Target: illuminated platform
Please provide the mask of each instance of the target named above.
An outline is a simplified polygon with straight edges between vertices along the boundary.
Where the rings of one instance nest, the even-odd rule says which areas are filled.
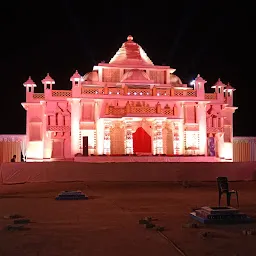
[[[18,184],[30,182],[72,182],[76,181],[87,182],[99,182],[103,181],[126,182],[168,182],[187,181],[191,182],[212,181],[216,182],[216,177],[220,176],[224,176],[228,177],[229,181],[250,181],[256,179],[256,162],[171,162],[163,162],[160,157],[151,157],[157,161],[162,161],[162,162],[148,162],[143,162],[143,157],[136,158],[142,162],[76,162],[72,161],[48,162],[34,162],[28,163],[24,162],[16,163],[6,163],[0,164],[0,184]],[[107,157],[103,157],[101,161],[106,160]],[[97,160],[98,156],[93,159]]]
[[[98,163],[102,163],[127,162],[153,162],[151,163],[158,162],[220,162],[220,159],[219,159],[215,157],[195,156],[86,156],[79,156],[74,158],[74,161],[77,162]]]

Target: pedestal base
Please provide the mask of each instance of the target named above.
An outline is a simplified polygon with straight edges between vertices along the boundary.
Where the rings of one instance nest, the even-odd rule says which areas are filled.
[[[202,223],[207,224],[233,224],[244,223],[253,222],[254,220],[246,215],[246,214],[239,212],[239,210],[231,207],[209,207],[205,206],[195,210],[195,211],[190,213],[190,216],[194,219]]]

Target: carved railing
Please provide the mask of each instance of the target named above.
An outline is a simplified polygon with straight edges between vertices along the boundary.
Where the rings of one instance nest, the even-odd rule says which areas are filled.
[[[170,96],[171,94],[171,90],[169,89],[157,89],[156,92],[157,96]]]
[[[132,89],[128,89],[127,94],[128,95],[133,95],[137,96],[135,95],[142,96],[147,96],[152,95],[152,90],[150,89],[140,89],[134,88]]]
[[[108,94],[119,95],[123,95],[124,93],[124,89],[122,88],[109,88],[108,90]]]
[[[211,133],[224,132],[224,128],[222,127],[207,127],[207,133]]]
[[[47,131],[60,132],[69,132],[71,130],[70,126],[47,126]]]
[[[187,91],[182,91],[186,93],[186,94],[182,96],[195,97],[198,96],[196,94],[196,90],[185,90]]]
[[[52,90],[52,97],[71,97],[72,95],[72,91],[70,90]]]
[[[81,94],[87,94],[91,95],[95,94],[104,95],[111,95],[142,96],[164,96],[171,97],[169,96],[180,97],[194,97],[198,96],[196,90],[189,89],[185,89],[165,88],[157,88],[155,87],[151,89],[135,88],[126,88],[128,87],[122,88],[113,88],[103,87],[99,88],[95,87],[82,87],[81,90]]]
[[[104,88],[87,87],[82,87],[81,90],[81,94],[104,94]]]
[[[140,106],[133,106],[135,107],[131,107],[129,113],[136,114],[155,114],[156,112],[156,107],[143,106],[139,107]]]
[[[173,116],[174,114],[174,110],[171,108],[163,108],[165,109],[161,109],[161,113],[165,115],[168,115]]]
[[[175,114],[174,107],[169,107],[171,106],[167,105],[163,108],[162,109],[160,104],[155,105],[157,106],[142,105],[136,105],[132,104],[127,105],[128,103],[124,107],[116,106],[110,106],[106,105],[105,112],[106,115],[110,115],[121,116],[128,114],[137,114],[139,115],[146,114],[144,115],[161,114],[171,116],[172,116]]]
[[[126,109],[121,107],[116,107],[110,106],[109,109],[109,115],[117,115],[117,116],[121,115],[125,115],[126,113]]]
[[[214,100],[212,99],[217,99],[217,94],[215,93],[205,93],[205,99]]]
[[[33,93],[33,99],[45,99],[45,97],[44,93]]]

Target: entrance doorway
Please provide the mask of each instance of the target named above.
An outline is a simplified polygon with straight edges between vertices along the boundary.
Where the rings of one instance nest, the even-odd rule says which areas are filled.
[[[63,140],[61,140],[55,139],[57,140],[53,140],[52,156],[52,158],[55,158],[60,159],[64,158],[63,149],[64,149],[63,146]]]
[[[139,127],[133,135],[133,150],[135,154],[138,153],[150,153],[151,155],[152,151],[151,136],[141,127]]]

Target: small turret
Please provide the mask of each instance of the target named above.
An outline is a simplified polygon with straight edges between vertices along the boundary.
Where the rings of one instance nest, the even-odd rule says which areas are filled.
[[[205,80],[198,74],[194,82],[194,88],[197,92],[197,96],[200,97],[204,98],[205,91],[205,87],[204,86],[207,81]]]
[[[220,77],[217,82],[212,86],[210,87],[215,89],[215,93],[217,94],[217,99],[223,101],[224,99],[224,89],[226,86],[220,79]]]
[[[72,96],[75,97],[80,97],[81,91],[81,81],[82,83],[84,81],[83,77],[79,74],[77,70],[75,72],[70,79],[70,80],[72,83]]]
[[[70,79],[70,80],[72,83],[72,87],[76,86],[80,86],[80,85],[83,80],[83,79],[80,74],[79,74],[77,70],[76,71],[72,76]]]
[[[211,88],[215,88],[215,92],[218,93],[223,93],[224,92],[224,88],[227,86],[221,82],[223,81],[220,80],[220,77],[217,82],[212,86],[211,87]]]
[[[30,75],[28,79],[24,84],[23,84],[25,88],[26,86],[26,91],[29,92],[35,93],[34,92],[34,88],[37,87],[37,86],[32,79]]]
[[[226,102],[229,106],[233,106],[233,91],[237,90],[233,88],[230,84],[229,82],[224,90]]]
[[[53,80],[49,74],[48,72],[47,75],[41,82],[42,82],[44,86],[44,90],[48,90],[46,89],[52,90],[52,85],[55,84],[54,78]]]

